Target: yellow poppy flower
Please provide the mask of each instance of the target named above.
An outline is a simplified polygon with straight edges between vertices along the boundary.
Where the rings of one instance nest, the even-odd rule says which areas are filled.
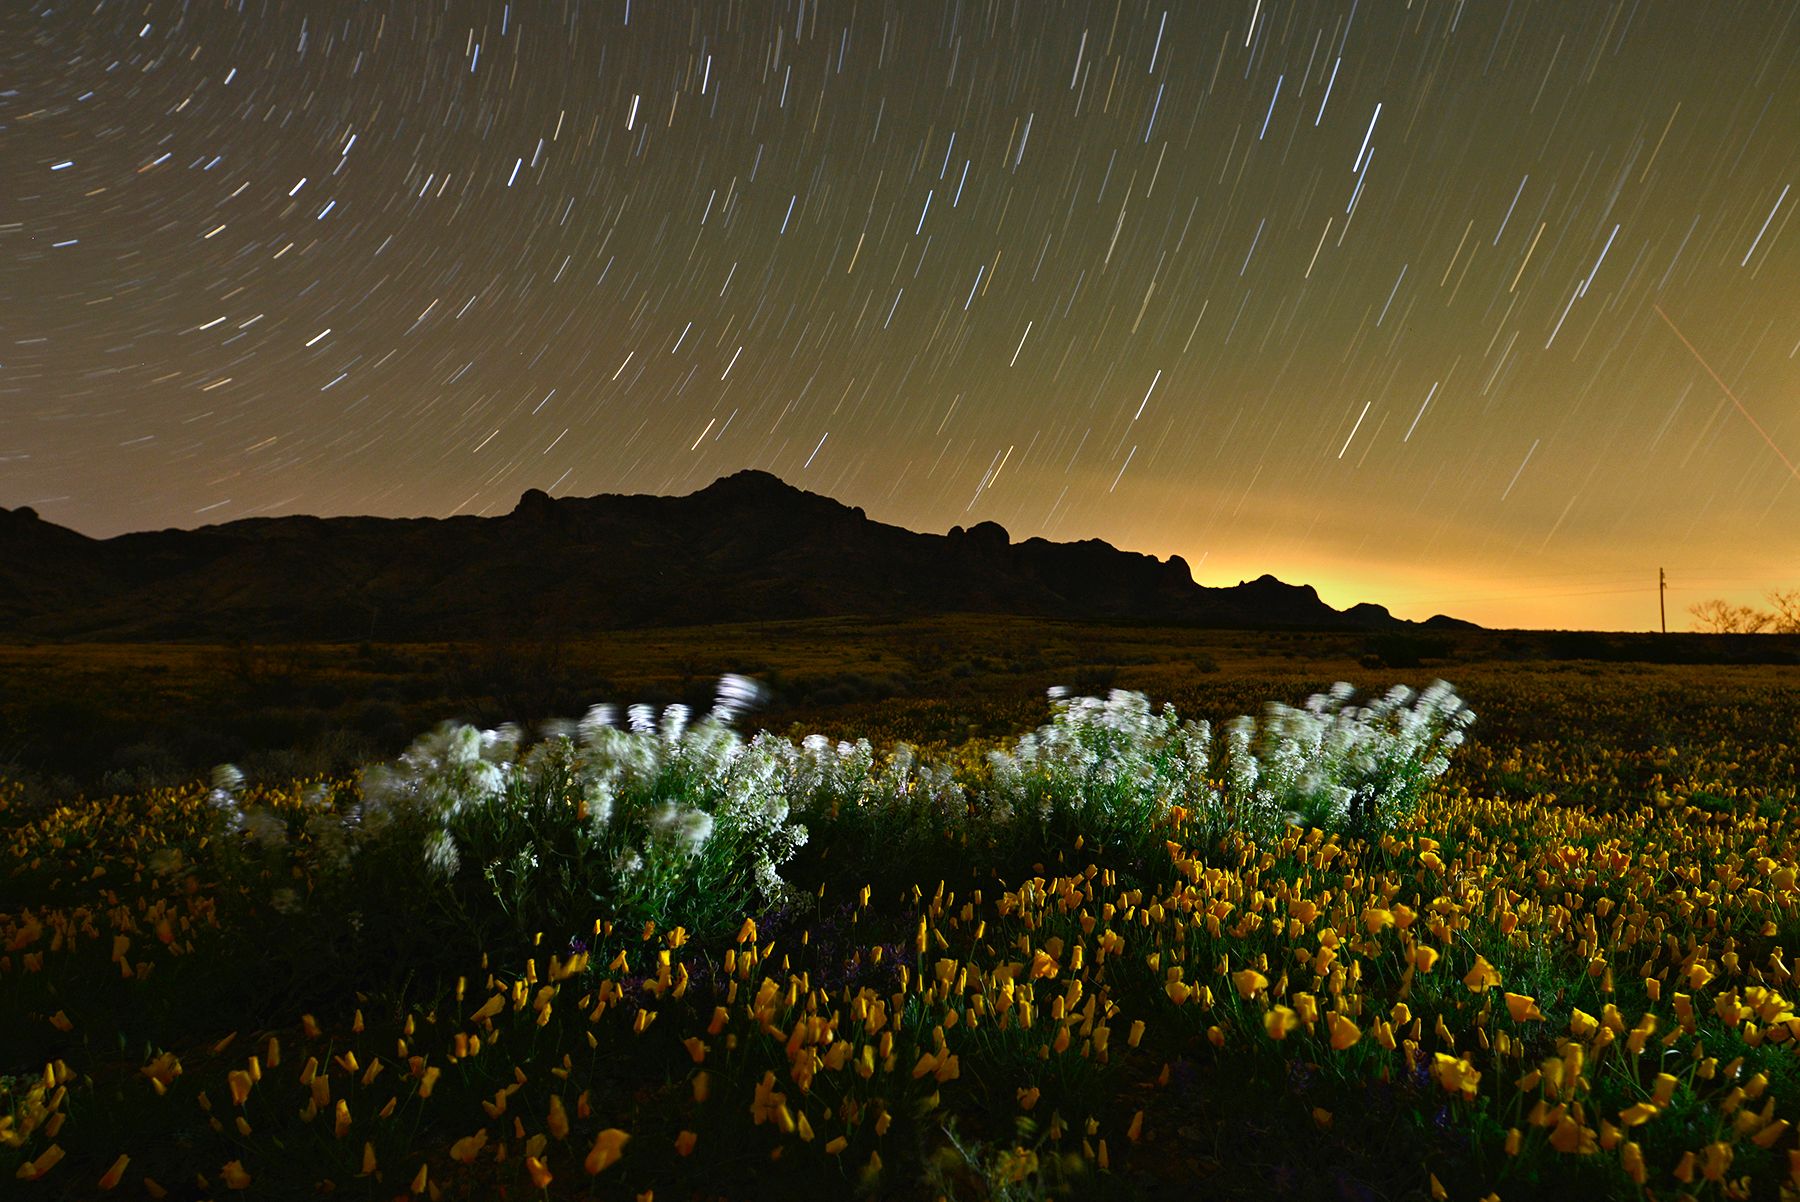
[[[630,1134],[617,1128],[608,1128],[599,1132],[591,1149],[584,1162],[584,1169],[590,1175],[597,1175],[621,1159],[623,1146],[631,1139]],[[746,920],[750,933],[750,937],[754,937],[754,925]]]
[[[1478,955],[1474,965],[1463,978],[1463,983],[1471,992],[1478,993],[1500,986],[1501,979],[1499,974],[1484,956]]]
[[[1232,974],[1232,979],[1241,997],[1247,1000],[1253,999],[1259,991],[1267,988],[1269,982],[1265,976],[1253,969],[1247,968]]]
[[[525,1159],[525,1164],[534,1188],[542,1189],[548,1186],[554,1178],[541,1158],[527,1155]]]
[[[1541,1020],[1543,1017],[1533,997],[1507,991],[1504,995],[1504,1001],[1509,1015],[1514,1022],[1521,1023],[1532,1020]]]
[[[104,1190],[110,1190],[116,1187],[119,1183],[130,1159],[129,1155],[121,1154],[98,1181],[97,1188]]]
[[[40,1179],[64,1158],[64,1153],[59,1145],[52,1144],[34,1160],[21,1165],[15,1175],[18,1179],[30,1181]]]

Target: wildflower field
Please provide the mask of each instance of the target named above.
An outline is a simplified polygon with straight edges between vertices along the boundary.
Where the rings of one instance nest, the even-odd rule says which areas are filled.
[[[13,786],[0,791],[0,1176],[14,1197],[680,1198],[905,1197],[1788,1198],[1800,1193],[1800,990],[1787,960],[1800,941],[1795,825],[1800,716],[1791,668],[1468,668],[1458,686],[1215,676],[1216,696],[1261,697],[1208,723],[1133,691],[1014,698],[1016,735],[906,744],[929,704],[889,706],[865,739],[752,733],[756,685],[728,676],[710,713],[636,705],[530,729],[442,725],[392,760],[343,779],[247,781],[229,765],[193,785],[47,803]]]

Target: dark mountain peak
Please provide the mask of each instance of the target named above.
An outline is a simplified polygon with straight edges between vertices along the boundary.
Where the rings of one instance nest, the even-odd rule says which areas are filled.
[[[845,505],[834,498],[801,489],[768,472],[757,469],[746,469],[718,479],[684,498],[669,499],[654,497],[642,498],[656,504],[676,500],[724,509],[733,514],[779,515],[796,518],[825,517],[841,520],[847,518],[861,519],[865,517],[863,509]]]
[[[93,540],[22,510],[0,510],[0,634],[10,637],[129,641],[255,639],[470,639],[526,615],[577,622],[591,630],[825,617],[1003,613],[1089,621],[1119,620],[1208,626],[1388,629],[1403,625],[1376,604],[1339,612],[1324,604],[1311,586],[1287,584],[1268,574],[1233,588],[1201,587],[1184,559],[1122,550],[1098,538],[1064,543],[1033,537],[1018,543],[995,521],[928,535],[869,519],[862,509],[798,488],[765,471],[745,469],[685,496],[611,495],[554,498],[534,487],[503,518],[256,518],[207,528]]]
[[[1314,604],[1322,604],[1314,587],[1310,585],[1291,585],[1270,574],[1266,573],[1252,581],[1239,583],[1237,590],[1247,598],[1267,599],[1288,603],[1299,601]]]
[[[76,531],[45,520],[31,506],[22,506],[12,509],[0,507],[0,537],[19,545],[66,546],[91,543],[95,541]]]
[[[533,488],[523,493],[510,516],[530,520],[544,520],[555,516],[557,502],[541,489]]]
[[[1386,625],[1393,622],[1392,614],[1386,607],[1378,604],[1364,602],[1352,606],[1343,612],[1346,620],[1358,625]]]
[[[1009,532],[999,523],[991,521],[983,521],[966,529],[960,526],[953,527],[947,536],[954,542],[964,542],[977,548],[986,549],[1003,549],[1011,544]]]
[[[776,475],[760,469],[744,469],[716,480],[690,496],[719,499],[741,500],[750,499],[791,501],[799,498],[818,496],[789,484]]]

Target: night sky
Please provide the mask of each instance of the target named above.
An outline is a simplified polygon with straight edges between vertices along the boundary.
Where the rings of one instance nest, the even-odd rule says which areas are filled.
[[[286,513],[505,514],[523,491],[684,493],[751,466],[916,530],[998,520],[1015,538],[1087,539],[1186,559],[1206,585],[1271,573],[1314,584],[1333,605],[1376,600],[1411,618],[1444,611],[1492,625],[1655,627],[1657,567],[1669,570],[1671,628],[1687,627],[1687,603],[1800,585],[1800,188],[1800,4],[1678,0],[1212,0],[441,3],[259,0],[61,4],[0,5],[0,502],[95,535]]]

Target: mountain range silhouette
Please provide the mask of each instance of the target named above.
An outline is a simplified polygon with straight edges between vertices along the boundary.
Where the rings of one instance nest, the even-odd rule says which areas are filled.
[[[0,636],[16,641],[428,641],[473,639],[550,626],[575,636],[615,629],[841,616],[895,618],[954,613],[987,613],[1235,628],[1392,629],[1471,626],[1443,615],[1418,624],[1396,619],[1380,604],[1333,610],[1310,588],[1266,576],[1231,587],[1201,587],[1183,560],[1122,551],[1097,538],[1064,544],[1035,538],[1016,543],[993,521],[930,535],[871,520],[860,509],[794,487],[763,471],[745,469],[686,496],[612,495],[555,499],[533,488],[504,516],[481,518],[276,517],[95,539],[43,520],[30,508],[0,509]]]

